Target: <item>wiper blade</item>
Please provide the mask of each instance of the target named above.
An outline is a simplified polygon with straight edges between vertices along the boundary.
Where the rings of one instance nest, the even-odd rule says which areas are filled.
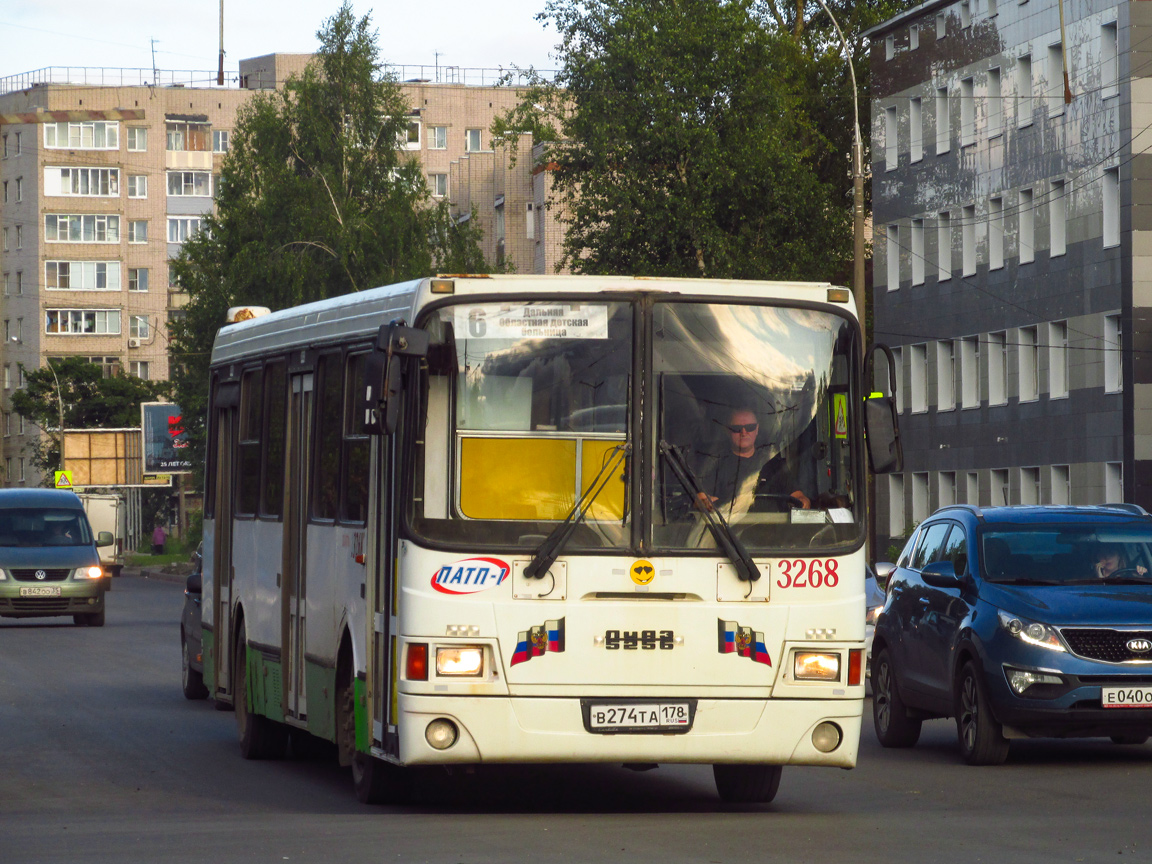
[[[614,475],[613,467],[619,464],[630,450],[631,444],[624,443],[616,446],[613,450],[614,455],[604,463],[598,473],[566,516],[541,543],[529,564],[525,567],[524,574],[527,578],[542,578],[547,574],[576,528],[584,519],[592,504]]]
[[[719,511],[700,507],[707,525],[717,542],[735,567],[738,577],[743,581],[755,582],[761,577],[760,571],[739,539],[735,536]],[[688,493],[693,505],[699,505],[703,492],[697,479],[678,448],[661,439],[659,443],[660,452],[667,460],[679,482]]]

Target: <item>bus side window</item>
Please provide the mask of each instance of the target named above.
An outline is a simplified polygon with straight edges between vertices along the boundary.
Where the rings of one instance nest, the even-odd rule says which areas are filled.
[[[362,523],[366,521],[367,514],[369,479],[369,438],[361,433],[358,414],[359,395],[364,389],[364,359],[367,355],[363,353],[348,356],[347,364],[341,470],[343,475],[340,521]]]
[[[261,439],[263,422],[263,368],[257,368],[244,371],[241,381],[241,424],[239,450],[237,509],[237,515],[255,515],[257,508],[260,490]]]
[[[262,497],[260,515],[277,517],[281,515],[283,507],[285,439],[286,433],[286,365],[282,360],[267,364],[265,386],[266,408],[265,412],[266,422]]]
[[[343,372],[340,353],[330,353],[320,356],[317,366],[316,400],[317,404],[314,459],[312,516],[317,519],[334,520],[337,516],[339,492],[343,397]]]

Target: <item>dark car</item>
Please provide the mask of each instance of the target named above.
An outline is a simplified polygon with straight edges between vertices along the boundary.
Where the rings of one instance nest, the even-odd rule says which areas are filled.
[[[917,742],[923,719],[954,716],[962,757],[971,764],[999,764],[1007,757],[1011,737],[1109,737],[1118,744],[1143,744],[1152,732],[1152,517],[1134,504],[1083,507],[1023,506],[988,508],[957,506],[943,508],[919,525],[895,565],[878,564],[881,575],[891,569],[884,609],[877,618],[872,657],[873,712],[877,736],[884,747],[909,747]]]
[[[202,560],[201,555],[198,550],[194,557],[195,570],[187,577],[180,628],[181,646],[182,680],[183,692],[186,698],[192,700],[205,699],[209,694],[203,682],[201,604],[202,594]]]

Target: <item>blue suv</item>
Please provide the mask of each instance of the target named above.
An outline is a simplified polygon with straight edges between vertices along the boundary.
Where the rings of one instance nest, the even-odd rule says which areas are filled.
[[[1152,732],[1152,516],[1136,505],[1077,506],[945,507],[919,525],[895,564],[878,564],[877,575],[888,577],[886,602],[876,621],[871,667],[874,725],[882,746],[907,748],[917,743],[923,719],[955,717],[962,758],[970,764],[1001,764],[1007,757],[1010,739],[1025,737],[1109,737],[1118,744],[1143,744]]]

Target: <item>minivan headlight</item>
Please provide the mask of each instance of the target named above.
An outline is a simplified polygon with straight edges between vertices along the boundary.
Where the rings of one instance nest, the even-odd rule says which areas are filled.
[[[79,580],[92,579],[100,579],[103,575],[102,569],[98,566],[91,566],[77,568],[74,574],[74,578]]]
[[[998,610],[998,619],[1000,627],[1012,636],[1028,644],[1054,651],[1066,652],[1067,650],[1056,630],[1048,625],[1014,616],[1002,610]]]

